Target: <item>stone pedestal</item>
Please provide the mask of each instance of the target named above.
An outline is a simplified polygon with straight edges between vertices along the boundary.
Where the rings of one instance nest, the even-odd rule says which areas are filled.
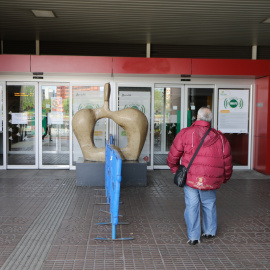
[[[76,180],[77,186],[105,186],[105,162],[96,162],[84,160],[83,158],[79,158],[76,164]],[[122,177],[121,186],[147,186],[147,163],[144,161],[123,161],[122,164],[122,174],[121,172]]]
[[[77,186],[105,186],[105,163],[103,162],[95,162],[84,160],[84,158],[79,158],[77,162],[76,163],[76,182]]]

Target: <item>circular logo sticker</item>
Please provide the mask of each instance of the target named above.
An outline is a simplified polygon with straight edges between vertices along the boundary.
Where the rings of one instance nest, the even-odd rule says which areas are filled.
[[[236,99],[232,99],[232,101],[231,99],[229,103],[230,107],[235,108],[238,106],[238,101]]]
[[[224,107],[226,108],[231,107],[229,108],[235,109],[237,108],[242,109],[244,105],[244,102],[242,98],[233,97],[231,98],[226,98],[224,101]]]

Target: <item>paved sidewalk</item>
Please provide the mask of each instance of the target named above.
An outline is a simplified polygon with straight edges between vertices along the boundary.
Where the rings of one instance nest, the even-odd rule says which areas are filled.
[[[1,270],[7,270],[11,269],[42,270],[139,269],[166,269],[170,270],[197,269],[270,269],[270,176],[265,176],[254,171],[235,171],[231,180],[217,192],[218,225],[217,237],[209,240],[202,239],[201,244],[194,246],[187,245],[186,226],[184,220],[184,190],[173,185],[172,175],[169,171],[163,170],[148,171],[148,187],[126,187],[121,189],[121,197],[120,214],[124,216],[119,221],[128,221],[130,225],[117,225],[117,237],[133,237],[135,240],[121,241],[95,241],[94,237],[111,237],[111,225],[94,225],[97,223],[111,220],[105,212],[109,210],[107,205],[97,203],[106,202],[104,190],[87,187],[76,187],[75,171],[61,170],[7,170],[0,172],[0,262]]]

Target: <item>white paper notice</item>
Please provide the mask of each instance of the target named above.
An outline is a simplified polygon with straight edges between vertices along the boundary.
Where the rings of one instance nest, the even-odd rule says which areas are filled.
[[[28,122],[27,117],[27,113],[12,113],[11,115],[12,119],[11,117],[12,121],[12,124],[27,124]]]
[[[48,124],[50,125],[55,124],[62,125],[63,123],[63,113],[59,112],[61,113],[57,113],[53,112],[55,113],[48,113]]]
[[[248,119],[249,97],[249,90],[219,89],[219,105],[218,126],[218,130],[224,133],[248,133]]]
[[[177,123],[177,115],[170,115],[170,123]]]

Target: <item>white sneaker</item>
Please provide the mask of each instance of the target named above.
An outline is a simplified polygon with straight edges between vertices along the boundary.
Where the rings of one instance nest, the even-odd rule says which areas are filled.
[[[187,243],[191,245],[195,245],[201,242],[199,241],[201,240],[188,240]]]
[[[212,235],[203,233],[202,236],[203,237],[210,239],[215,237],[215,235]]]

